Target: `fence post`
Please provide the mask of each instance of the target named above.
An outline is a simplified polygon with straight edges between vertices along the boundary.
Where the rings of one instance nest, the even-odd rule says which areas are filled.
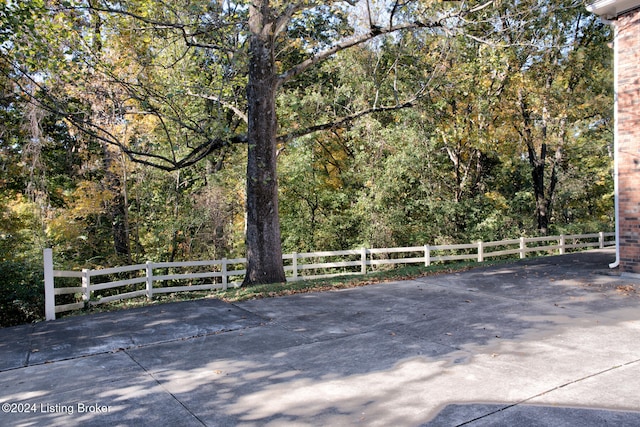
[[[565,243],[566,243],[565,239],[565,235],[560,235],[560,243],[559,254],[563,255],[564,253],[565,255]]]
[[[296,281],[298,278],[298,266],[297,262],[298,254],[297,252],[293,252],[292,255],[292,264],[293,272],[292,281]]]
[[[90,270],[88,269],[83,269],[82,272],[82,286],[83,294],[82,298],[87,304],[90,300]]]
[[[484,261],[483,248],[483,243],[482,241],[478,241],[478,262],[482,262]]]
[[[599,232],[599,248],[602,249],[604,248],[604,232]]]
[[[430,250],[430,249],[429,245],[424,245],[425,259],[425,263],[424,261],[425,267],[429,267],[431,263]]]
[[[151,261],[147,261],[146,264],[146,286],[147,300],[151,300],[153,296],[153,264]]]
[[[526,244],[525,239],[524,237],[520,237],[520,259],[524,259],[526,255],[525,248],[526,250]]]
[[[48,248],[43,250],[44,266],[44,276],[45,298],[45,320],[55,320],[55,299],[53,261],[52,249]]]
[[[361,247],[361,274],[366,274],[367,270],[367,265],[366,267],[367,261],[367,249],[363,247],[362,249]]]
[[[223,258],[222,261],[221,267],[222,281],[222,286],[223,290],[227,290],[228,286],[227,264],[227,258]]]

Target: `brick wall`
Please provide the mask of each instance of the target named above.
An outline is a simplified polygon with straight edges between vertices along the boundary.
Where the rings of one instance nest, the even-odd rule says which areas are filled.
[[[619,214],[620,254],[621,268],[623,272],[640,273],[640,10],[635,10],[620,16],[617,21],[618,33],[617,43],[618,55],[618,157],[619,170]]]

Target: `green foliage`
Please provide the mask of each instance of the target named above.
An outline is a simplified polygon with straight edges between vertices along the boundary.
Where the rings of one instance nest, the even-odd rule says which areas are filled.
[[[0,261],[0,327],[12,326],[40,320],[44,317],[44,299],[42,269],[33,262],[22,262]]]
[[[539,234],[539,207],[548,204],[550,234],[611,230],[613,222],[612,159],[612,71],[609,29],[584,12],[582,2],[523,0],[485,8],[460,31],[444,36],[441,30],[397,32],[344,50],[285,83],[277,94],[279,209],[284,252],[468,242]],[[161,1],[90,2],[121,11],[91,10],[87,1],[29,1],[0,3],[0,261],[5,272],[1,298],[12,318],[32,321],[41,302],[41,248],[53,245],[57,265],[69,268],[112,266],[149,260],[166,261],[244,256],[246,149],[240,137],[247,132],[248,11],[247,2]],[[278,34],[274,55],[276,72],[284,72],[341,38],[363,33],[372,24],[364,11],[341,2],[301,2],[306,7],[294,13],[285,31]],[[392,19],[410,21],[459,4],[409,1]],[[390,17],[382,2],[371,2],[376,26]],[[290,3],[275,2],[274,13],[283,13]],[[384,106],[398,109],[359,115]],[[167,20],[181,25],[160,25]]]

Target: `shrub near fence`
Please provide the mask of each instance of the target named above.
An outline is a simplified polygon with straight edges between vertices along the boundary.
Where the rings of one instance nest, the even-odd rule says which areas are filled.
[[[55,319],[57,313],[84,308],[88,304],[93,305],[142,296],[152,299],[155,294],[205,290],[226,289],[230,287],[239,287],[246,270],[238,268],[246,263],[246,258],[203,261],[147,263],[99,270],[63,271],[54,269],[52,249],[44,249],[45,302],[45,319],[50,320]],[[615,245],[615,240],[606,240],[616,234],[599,232],[591,234],[550,236],[453,245],[430,245],[394,248],[383,248],[284,254],[283,258],[284,268],[290,281],[355,274],[365,274],[374,266],[423,263],[426,267],[432,263],[459,260],[475,260],[482,262],[489,258],[518,256],[522,259],[529,253],[543,254],[564,253],[569,250],[605,247]],[[77,286],[56,287],[55,278],[76,278]],[[56,306],[56,299],[58,295],[74,296],[74,301]],[[109,295],[100,295],[102,291],[108,291]],[[186,281],[186,285],[175,285]],[[116,280],[110,279],[122,275]],[[193,271],[179,272],[188,269]]]

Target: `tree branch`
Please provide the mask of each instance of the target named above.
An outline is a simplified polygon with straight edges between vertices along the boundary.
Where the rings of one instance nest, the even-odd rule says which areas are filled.
[[[246,113],[234,105],[223,100],[215,95],[211,95],[195,93],[189,91],[185,94],[195,97],[210,100],[216,102],[224,107],[228,108],[234,112],[238,117],[246,123],[248,123],[248,117]]]
[[[356,113],[346,116],[334,121],[312,126],[279,136],[277,138],[277,142],[281,143],[285,143],[293,139],[320,131],[337,128],[366,115],[381,112],[386,112],[395,111],[406,108],[414,107],[417,97],[413,99],[405,102],[405,103],[392,106],[376,107],[360,111]]]
[[[440,21],[424,23],[417,21],[412,23],[408,23],[387,28],[374,28],[365,34],[348,39],[341,42],[328,49],[317,54],[300,63],[282,74],[278,78],[278,85],[280,86],[284,84],[288,81],[306,71],[306,70],[339,52],[366,42],[380,35],[389,34],[400,31],[421,28],[434,28],[443,26]]]
[[[247,143],[247,136],[243,134],[232,135],[226,138],[212,138],[206,137],[205,133],[193,128],[178,120],[180,124],[205,137],[203,142],[191,150],[184,156],[179,159],[174,157],[173,146],[171,152],[171,157],[132,149],[106,128],[84,118],[85,112],[76,113],[70,112],[51,95],[48,90],[28,74],[8,61],[37,91],[44,99],[38,97],[18,80],[13,80],[19,89],[26,97],[29,102],[48,112],[65,120],[79,132],[104,143],[117,147],[134,162],[167,171],[173,171],[192,166],[213,152],[235,144]],[[149,113],[158,116],[155,112]],[[164,122],[162,126],[166,128]]]
[[[393,25],[392,19],[393,14],[390,20],[390,25],[384,28],[371,25],[370,29],[367,33],[347,39],[307,59],[281,74],[278,78],[278,85],[281,86],[293,78],[299,75],[311,67],[325,60],[339,52],[369,41],[379,36],[413,29],[428,28],[445,28],[444,22],[452,18],[458,18],[463,19],[468,15],[478,12],[492,5],[495,0],[489,0],[470,9],[460,11],[456,13],[445,15],[434,21],[422,22],[418,20],[397,25]],[[396,2],[391,13],[396,14],[398,3]]]
[[[305,5],[301,2],[288,5],[283,14],[277,18],[274,28],[274,37],[276,37],[284,30],[291,20],[294,14],[299,11],[304,9]]]
[[[190,33],[186,30],[190,27],[197,27],[197,24],[187,24],[179,22],[173,22],[161,21],[149,18],[123,9],[119,9],[111,7],[100,6],[89,4],[89,6],[78,6],[65,8],[73,10],[82,10],[87,9],[91,11],[122,15],[150,25],[155,29],[171,29],[179,31],[185,43],[189,47],[197,47],[216,50],[234,54],[234,49],[228,48],[220,45],[198,42],[194,38],[203,32],[197,32]],[[232,22],[225,25],[234,25]],[[221,29],[224,25],[217,27]]]

